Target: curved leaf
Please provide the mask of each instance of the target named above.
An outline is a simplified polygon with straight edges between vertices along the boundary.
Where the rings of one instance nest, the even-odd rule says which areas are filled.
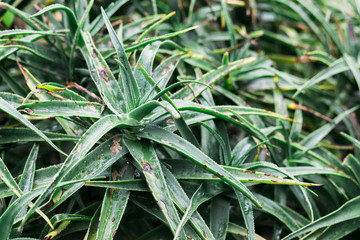
[[[0,97],[0,109],[4,111],[12,116],[30,129],[36,134],[46,141],[48,143],[55,149],[59,152],[67,156],[67,154],[65,153],[54,144],[46,135],[37,128],[8,103]]]
[[[175,233],[176,229],[180,222],[179,216],[173,203],[171,199],[169,190],[166,182],[158,159],[154,149],[148,142],[144,141],[133,141],[128,139],[124,139],[124,142],[128,149],[131,154],[139,165],[141,166],[143,174],[144,174],[147,182],[150,189],[169,225],[173,233]],[[183,231],[180,235],[180,239],[186,239]]]
[[[0,229],[1,233],[0,238],[2,240],[8,240],[12,227],[13,224],[16,217],[23,207],[29,203],[36,197],[41,193],[42,189],[38,189],[23,195],[14,202],[14,203],[9,206],[5,212],[1,215],[0,220]]]
[[[138,124],[131,120],[127,119],[123,119],[118,117],[114,115],[107,115],[96,122],[90,127],[82,137],[56,173],[48,184],[46,189],[42,193],[36,201],[34,205],[28,212],[24,219],[23,218],[22,225],[27,220],[34,211],[34,209],[40,206],[48,197],[53,191],[57,185],[61,180],[67,172],[70,166],[74,165],[82,159],[85,155],[97,142],[100,139],[109,131],[115,127],[120,126],[133,126]]]
[[[359,218],[360,216],[360,196],[357,197],[348,201],[338,209],[325,216],[320,218],[313,222],[293,232],[285,237],[284,240],[287,239],[293,239],[293,238],[311,231],[314,230],[325,227],[331,226],[338,223],[344,222],[351,219]]]
[[[53,4],[51,5],[46,7],[42,9],[38,12],[31,16],[33,18],[41,15],[50,11],[53,11],[60,10],[65,12],[67,16],[69,21],[69,25],[72,36],[74,37],[77,29],[78,29],[78,25],[76,17],[71,9],[63,5],[59,4]]]
[[[137,134],[137,136],[146,138],[152,140],[168,147],[175,150],[188,157],[197,164],[218,177],[225,182],[232,186],[236,189],[240,191],[253,202],[256,206],[261,207],[261,205],[251,192],[240,182],[231,174],[203,153],[197,148],[185,140],[178,136],[172,133],[157,127],[154,126],[146,128],[143,132]]]
[[[91,76],[99,91],[101,95],[103,100],[108,108],[114,113],[119,116],[122,113],[126,112],[126,100],[123,95],[122,91],[118,83],[109,67],[101,54],[97,49],[94,44],[90,35],[88,32],[82,32],[83,37],[85,41],[86,49],[82,49],[82,53],[88,65]]]

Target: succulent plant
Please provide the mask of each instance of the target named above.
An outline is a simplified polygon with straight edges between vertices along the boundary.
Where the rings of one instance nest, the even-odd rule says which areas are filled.
[[[0,178],[0,193],[2,212],[0,219],[1,239],[63,239],[242,239],[261,239],[268,236],[261,226],[255,229],[255,223],[276,218],[271,231],[275,240],[289,233],[286,240],[313,231],[309,237],[321,234],[335,238],[356,231],[359,220],[359,143],[356,136],[356,103],[345,104],[343,95],[329,94],[314,86],[320,82],[339,73],[350,70],[357,82],[358,78],[356,57],[337,37],[332,25],[327,25],[321,13],[307,5],[308,1],[302,0],[297,3],[289,1],[249,1],[248,10],[255,16],[264,17],[264,24],[268,29],[256,29],[254,22],[249,25],[254,29],[249,34],[233,14],[247,6],[241,1],[222,1],[208,5],[191,0],[188,6],[160,1],[113,1],[104,10],[97,2],[77,0],[51,4],[30,15],[13,1],[0,3],[0,8],[23,22],[27,27],[0,31],[0,75],[2,79],[0,97],[1,120],[0,137]],[[284,27],[290,38],[274,31],[275,21],[265,19],[271,6],[286,21],[304,21],[314,33],[303,33],[297,41],[290,23]],[[355,153],[347,156],[342,165],[335,154],[343,149],[323,140],[336,126],[349,129],[350,134],[340,133],[355,146]],[[317,43],[316,48],[326,48],[327,36],[322,36],[310,18],[320,21],[336,48],[333,57],[323,49],[310,52],[306,41]],[[297,73],[310,68],[311,61],[319,61],[329,66],[307,81],[308,73],[300,77]],[[282,49],[267,48],[275,40],[276,47],[285,45],[300,56],[294,57],[285,56]],[[309,65],[301,67],[285,65],[290,58]],[[320,201],[328,196],[335,202],[330,206]],[[333,234],[346,224],[343,233]],[[218,26],[217,17],[227,31]],[[265,50],[260,53],[253,51],[260,47]],[[340,52],[344,57],[335,59]],[[330,79],[329,86],[337,80]],[[307,16],[304,9],[314,16]]]

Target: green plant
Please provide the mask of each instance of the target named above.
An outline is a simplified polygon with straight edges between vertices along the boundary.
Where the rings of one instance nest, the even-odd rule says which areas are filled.
[[[266,61],[243,68],[235,81],[241,88],[236,95],[244,102],[250,102],[252,106],[272,106],[275,112],[292,117],[303,125],[281,124],[283,131],[270,140],[279,143],[289,149],[279,154],[276,163],[280,166],[293,167],[298,170],[304,167],[315,166],[322,171],[333,171],[342,172],[345,179],[331,174],[323,179],[318,171],[317,176],[306,175],[305,179],[323,183],[326,193],[319,191],[319,197],[309,196],[312,210],[304,208],[312,222],[290,234],[285,240],[307,234],[303,239],[339,239],[353,232],[348,238],[351,239],[358,234],[359,210],[359,149],[355,142],[359,139],[358,110],[359,100],[357,96],[359,92],[358,75],[358,49],[357,38],[359,11],[357,1],[315,1],[301,0],[297,1],[277,0],[275,1],[258,1],[248,7],[257,15],[258,24],[254,22],[250,29],[263,30],[263,35],[253,47],[261,48],[267,57],[272,60],[276,69]],[[286,202],[290,195],[279,190],[275,190],[275,199],[280,202]],[[274,226],[273,238],[278,239],[283,228],[282,226]]]
[[[281,52],[276,56],[267,50],[267,37],[298,47],[288,39],[266,30],[255,30],[249,34],[231,17],[231,2],[222,0],[209,6],[191,1],[187,9],[154,1],[114,1],[104,10],[92,1],[77,0],[50,5],[31,15],[7,3],[0,3],[0,7],[24,22],[27,29],[1,30],[0,71],[2,82],[0,96],[0,109],[4,111],[0,131],[0,141],[2,153],[0,162],[2,210],[0,225],[3,239],[27,237],[46,239],[61,238],[110,239],[115,238],[134,239],[185,238],[200,239],[261,239],[266,230],[257,227],[255,232],[255,224],[270,215],[278,219],[272,229],[274,238],[290,233],[289,238],[315,229],[315,233],[331,234],[346,223],[346,229],[339,236],[356,230],[358,221],[359,189],[358,159],[350,153],[344,166],[337,161],[336,155],[328,150],[328,145],[317,147],[321,140],[344,119],[351,135],[342,134],[359,150],[354,125],[345,118],[357,109],[342,110],[339,103],[328,116],[339,115],[326,124],[317,123],[309,133],[302,130],[303,111],[312,109],[316,116],[325,117],[318,113],[331,104],[323,92],[316,91],[320,99],[312,104],[311,91],[303,94],[302,89],[313,88],[301,78],[289,73],[293,68],[279,65],[276,70],[267,56],[275,61],[283,59]],[[320,186],[315,182],[326,186],[318,191],[320,200],[329,195],[336,202],[328,207],[308,193],[315,193],[306,186]],[[280,1],[268,3],[249,1],[252,12],[275,5]],[[265,54],[257,54],[250,48],[253,42],[264,45]],[[223,19],[227,32],[218,27],[212,17]],[[318,59],[329,60],[324,53],[312,53]],[[287,201],[295,204],[298,212],[283,204]],[[114,16],[119,11],[133,20]],[[298,89],[297,99],[292,100],[290,94]],[[119,25],[115,30],[108,18]],[[259,96],[270,100],[266,106]],[[260,82],[270,79],[271,86]],[[256,91],[249,91],[241,87],[248,86]],[[297,111],[289,114],[286,107]],[[329,222],[337,224],[325,229]],[[177,8],[178,15],[171,12]],[[241,10],[243,1],[238,1]]]

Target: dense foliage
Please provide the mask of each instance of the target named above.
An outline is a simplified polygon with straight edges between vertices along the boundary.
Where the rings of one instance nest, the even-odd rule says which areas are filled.
[[[352,239],[359,234],[360,218],[360,151],[359,102],[360,74],[359,70],[360,2],[356,0],[313,1],[307,0],[234,0],[202,1],[52,0],[0,1],[1,28],[0,40],[0,239],[296,239]]]

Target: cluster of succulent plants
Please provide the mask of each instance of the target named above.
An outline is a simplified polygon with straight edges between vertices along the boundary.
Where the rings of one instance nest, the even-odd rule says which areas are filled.
[[[358,108],[360,101],[359,43],[360,2],[356,0],[313,1],[307,0],[246,0],[190,1],[66,0],[47,1],[35,0],[9,0],[0,2],[0,112],[0,239],[291,239],[353,239],[360,232],[360,133]]]

